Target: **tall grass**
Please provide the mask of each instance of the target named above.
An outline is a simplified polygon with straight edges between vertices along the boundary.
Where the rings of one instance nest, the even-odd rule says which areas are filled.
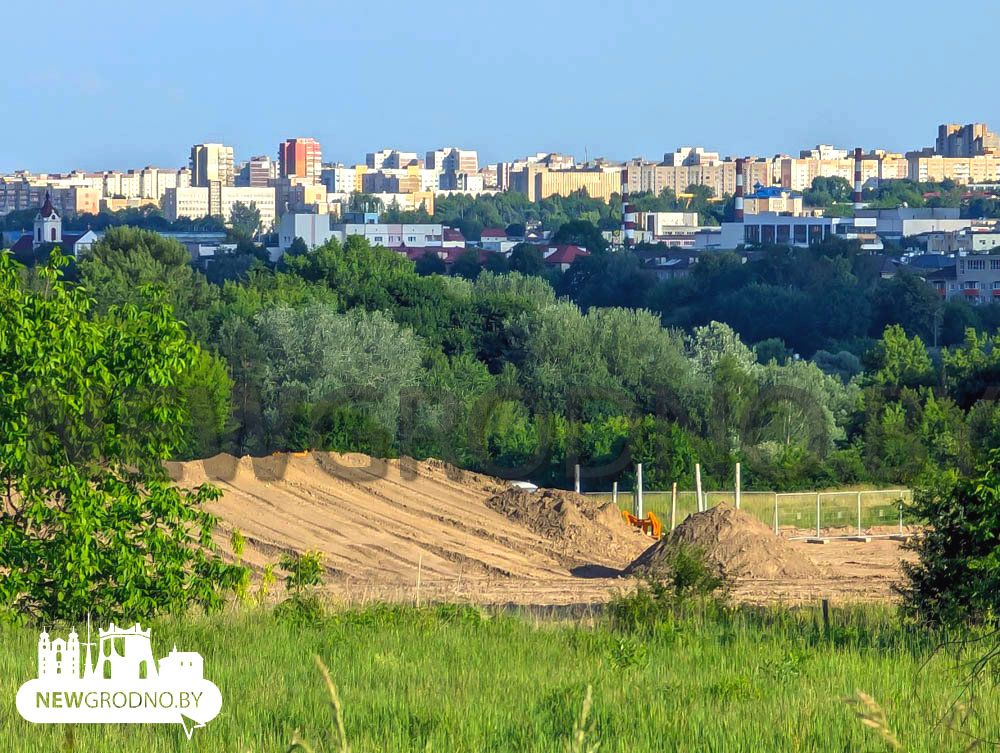
[[[161,620],[153,625],[154,655],[162,656],[173,646],[203,653],[206,674],[223,692],[223,712],[187,742],[179,726],[111,725],[32,725],[22,720],[12,706],[18,685],[35,674],[36,630],[0,628],[0,753],[74,750],[82,753],[196,751],[286,751],[294,739],[314,751],[394,752],[399,751],[554,751],[578,750],[625,751],[871,751],[885,748],[841,700],[861,689],[880,702],[894,734],[910,751],[949,751],[946,727],[939,724],[960,697],[965,677],[963,666],[982,646],[954,652],[935,651],[945,638],[902,622],[892,608],[867,606],[834,610],[831,630],[826,631],[816,610],[727,608],[718,605],[663,619],[646,632],[613,630],[603,617],[595,625],[511,615],[490,616],[472,608],[449,606],[416,608],[380,605],[361,610],[335,612],[312,624],[295,625],[259,610],[215,617]],[[1000,719],[1000,698],[989,688],[974,700],[983,720]],[[317,669],[314,654],[329,669],[329,684]],[[336,685],[337,701],[332,705],[330,688]]]

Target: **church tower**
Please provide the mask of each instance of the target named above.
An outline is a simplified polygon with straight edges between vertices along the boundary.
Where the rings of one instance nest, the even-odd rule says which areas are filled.
[[[48,191],[43,204],[35,218],[34,225],[35,232],[33,245],[37,248],[41,244],[62,243],[62,221],[52,204]]]

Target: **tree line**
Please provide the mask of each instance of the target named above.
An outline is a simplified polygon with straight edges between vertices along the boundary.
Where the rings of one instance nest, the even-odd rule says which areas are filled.
[[[748,487],[787,489],[868,482],[908,483],[949,462],[968,467],[993,445],[994,399],[976,386],[990,378],[995,334],[982,322],[946,348],[927,348],[924,332],[934,325],[936,301],[917,278],[880,279],[869,258],[849,243],[804,249],[771,249],[746,264],[733,254],[711,255],[688,279],[652,283],[627,254],[594,254],[560,274],[480,271],[471,279],[419,273],[416,263],[356,236],[285,258],[273,267],[254,256],[243,271],[215,281],[191,266],[184,246],[149,231],[116,227],[75,267],[74,274],[101,314],[142,303],[143,290],[158,288],[199,349],[182,388],[188,409],[177,457],[198,458],[225,451],[239,455],[311,448],[446,459],[455,466],[567,486],[577,461],[586,468],[586,485],[603,488],[615,479],[629,484],[634,463],[642,461],[649,486],[691,485],[694,463],[701,463],[707,483],[723,483],[740,460]]]

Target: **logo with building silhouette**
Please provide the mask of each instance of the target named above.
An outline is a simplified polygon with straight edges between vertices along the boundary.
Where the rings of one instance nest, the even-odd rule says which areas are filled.
[[[40,634],[37,649],[37,677],[23,684],[17,693],[16,706],[23,718],[34,723],[181,723],[189,740],[194,729],[203,726],[221,711],[221,694],[216,685],[204,677],[203,658],[196,652],[172,650],[157,662],[152,655],[151,629],[142,630],[140,623],[128,628],[110,624],[108,628],[99,630],[96,642],[92,641],[89,620],[85,642],[73,628],[66,639],[54,638],[45,630]]]

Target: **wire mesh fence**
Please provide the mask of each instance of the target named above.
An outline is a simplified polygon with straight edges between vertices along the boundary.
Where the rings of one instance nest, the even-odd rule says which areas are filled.
[[[879,490],[812,491],[802,492],[740,491],[740,508],[751,514],[776,532],[782,531],[791,537],[821,536],[827,538],[838,537],[890,535],[903,532],[910,526],[920,524],[908,510],[906,503],[912,500],[912,491],[905,489]],[[666,527],[670,525],[672,506],[672,491],[643,491],[643,512],[653,511]],[[675,522],[679,525],[689,515],[698,510],[697,493],[693,491],[677,491]],[[735,506],[736,500],[735,490],[703,492],[706,509],[725,503]],[[616,499],[619,507],[634,510],[634,492],[620,490]],[[614,501],[611,492],[591,492],[587,494],[603,501]]]

